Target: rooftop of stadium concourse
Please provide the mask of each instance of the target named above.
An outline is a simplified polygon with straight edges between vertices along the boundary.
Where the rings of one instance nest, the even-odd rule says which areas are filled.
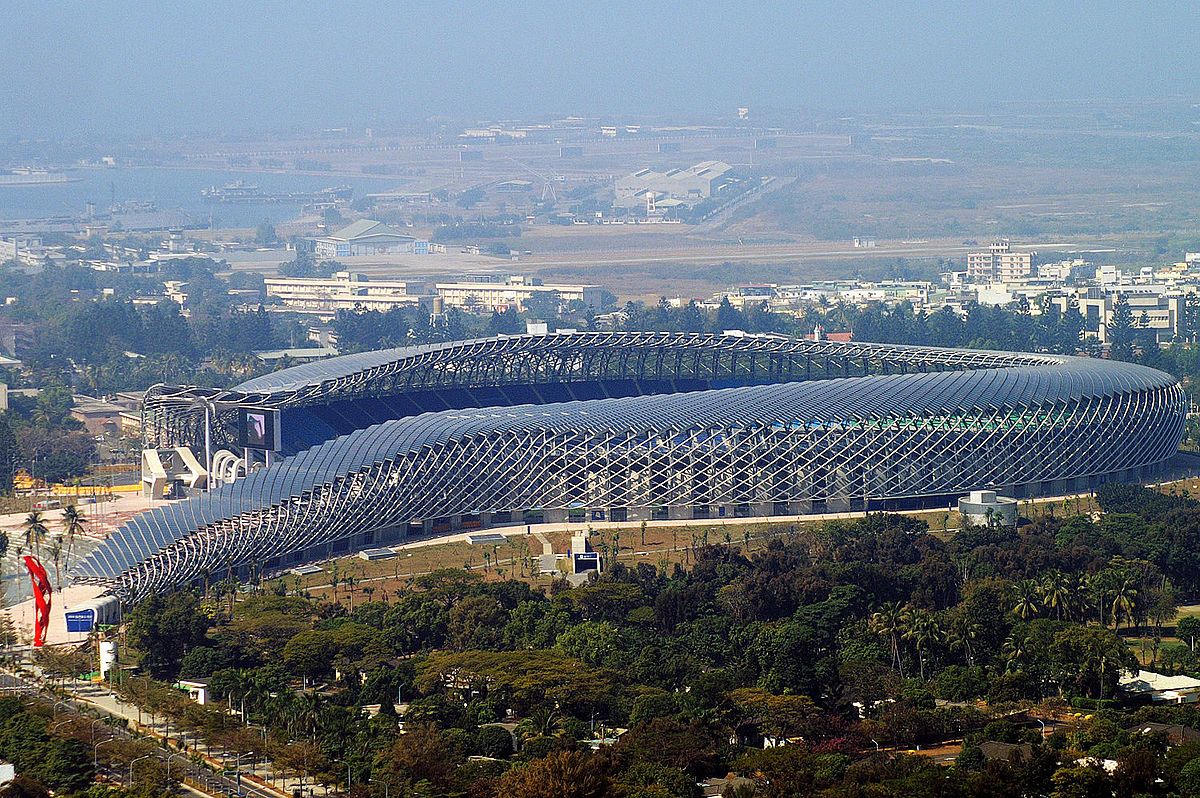
[[[212,446],[238,449],[237,406],[275,407],[284,410],[283,455],[291,455],[370,425],[420,414],[470,408],[539,405],[620,397],[682,394],[733,387],[910,374],[1012,371],[1028,373],[1030,387],[1045,386],[1052,372],[1057,391],[1069,393],[1078,371],[1093,379],[1126,373],[1102,360],[1079,360],[1055,355],[929,348],[885,344],[814,341],[771,335],[617,332],[596,332],[546,335],[505,336],[360,353],[296,367],[249,381],[233,389],[158,385],[147,392],[142,414],[146,446],[160,449],[186,446],[199,451],[211,436]]]
[[[893,353],[912,363],[939,359],[935,353],[941,353],[947,364],[967,368],[984,368],[1004,364],[1049,364],[1059,361],[1056,356],[979,350],[960,350],[896,346],[888,344],[812,341],[773,334],[747,335],[730,332],[723,334],[632,332],[598,333],[577,332],[562,334],[507,336],[387,349],[346,355],[297,366],[255,378],[236,386],[234,390],[249,392],[288,390],[346,377],[385,365],[439,353],[461,351],[462,355],[489,354],[506,350],[568,350],[576,348],[641,347],[688,350],[719,349],[767,353],[818,355],[831,354],[849,358],[872,357],[885,359]]]
[[[147,392],[148,403],[180,403],[199,399],[234,404],[294,405],[328,401],[330,397],[385,394],[425,389],[624,380],[708,379],[721,386],[899,373],[966,370],[1014,366],[1051,366],[1065,361],[1054,355],[901,346],[888,344],[812,341],[776,335],[753,335],[639,332],[574,333],[566,334],[507,336],[407,347],[352,354],[297,366],[250,380],[230,389],[159,385]]]

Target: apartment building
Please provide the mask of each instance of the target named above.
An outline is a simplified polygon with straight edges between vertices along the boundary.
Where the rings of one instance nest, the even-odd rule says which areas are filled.
[[[385,311],[395,307],[409,307],[431,302],[432,297],[423,293],[423,284],[419,282],[401,281],[374,281],[361,274],[345,271],[335,273],[331,278],[272,278],[264,280],[266,296],[280,299],[285,306],[296,311],[332,314],[339,310],[358,308]]]
[[[445,307],[456,307],[469,310],[502,312],[512,307],[522,311],[526,301],[537,293],[554,293],[562,304],[579,301],[598,310],[602,306],[604,289],[598,285],[543,284],[536,279],[514,276],[502,282],[484,281],[471,281],[435,284],[435,292]]]
[[[1008,241],[1004,240],[992,244],[985,252],[968,253],[967,258],[967,269],[969,278],[974,282],[1005,282],[1026,279],[1034,275],[1034,261],[1037,252],[1013,252]]]
[[[1154,330],[1159,341],[1170,340],[1179,335],[1185,319],[1186,297],[1182,291],[1167,290],[1162,286],[1123,286],[1119,288],[1096,286],[1090,286],[1078,292],[1074,299],[1084,320],[1084,335],[1095,335],[1101,343],[1111,343],[1110,330],[1118,301],[1123,298],[1129,309],[1131,322],[1135,328]],[[1051,300],[1064,312],[1073,298],[1067,296],[1059,296]]]

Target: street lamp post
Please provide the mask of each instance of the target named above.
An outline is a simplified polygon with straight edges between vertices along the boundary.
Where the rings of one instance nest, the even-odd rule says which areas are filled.
[[[98,770],[98,747],[106,743],[115,742],[115,738],[110,738],[93,743],[93,769]]]
[[[174,758],[178,757],[184,760],[185,764],[185,776],[186,774],[186,763],[187,759],[185,754],[181,752],[174,752],[166,759],[167,775],[168,783],[170,778],[170,768],[171,762]]]
[[[235,767],[235,781],[238,795],[242,795],[241,782],[241,770],[240,761],[243,756],[255,756],[257,752],[250,751],[249,751],[236,754]]]
[[[384,787],[385,794],[384,798],[389,798],[389,782],[385,780],[382,781],[372,778],[368,780],[371,783],[382,783]]]
[[[148,754],[136,758],[131,761],[129,767],[129,781],[128,788],[132,789],[133,785],[134,771],[134,766],[136,762],[145,759],[152,758],[153,754]]]
[[[93,745],[95,745],[96,727],[97,724],[103,724],[104,722],[103,718],[99,718],[91,721],[90,728],[90,738]]]

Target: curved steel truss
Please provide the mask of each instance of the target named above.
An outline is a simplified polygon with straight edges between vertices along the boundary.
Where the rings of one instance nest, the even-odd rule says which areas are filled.
[[[1058,363],[1057,357],[1031,354],[805,340],[773,335],[705,335],[690,333],[628,332],[597,332],[532,336],[509,336],[355,354],[299,366],[257,378],[230,389],[157,385],[148,390],[143,407],[143,431],[146,447],[204,446],[204,402],[215,408],[212,445],[230,447],[236,444],[236,408],[243,405],[278,408],[302,408],[358,399],[411,395],[418,392],[453,392],[453,403],[440,408],[510,404],[494,393],[471,394],[472,390],[518,386],[638,383],[635,393],[665,393],[679,390],[876,375],[916,373]],[[388,417],[416,414],[398,405]]]
[[[295,552],[361,534],[463,516],[531,513],[563,518],[575,513],[618,509],[632,517],[692,517],[719,507],[755,514],[813,511],[829,503],[951,495],[982,487],[1078,488],[1083,480],[1136,475],[1173,455],[1183,434],[1184,396],[1171,376],[1131,364],[1075,358],[839,344],[812,348],[843,365],[852,351],[864,366],[894,369],[890,375],[811,378],[761,385],[624,398],[442,411],[382,422],[320,444],[215,491],[137,516],[90,555],[74,572],[77,579],[106,583],[125,598],[136,599],[235,564],[272,562]],[[724,341],[697,335],[677,338],[702,349]],[[535,346],[538,339],[500,339],[493,346]],[[789,342],[802,352],[801,342],[753,338],[768,350]]]

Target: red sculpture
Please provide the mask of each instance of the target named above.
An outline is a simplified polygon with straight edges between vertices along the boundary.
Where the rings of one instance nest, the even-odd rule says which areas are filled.
[[[25,556],[24,561],[30,575],[34,590],[36,609],[33,647],[40,647],[44,645],[49,623],[51,604],[51,587],[46,570],[34,556]]]

